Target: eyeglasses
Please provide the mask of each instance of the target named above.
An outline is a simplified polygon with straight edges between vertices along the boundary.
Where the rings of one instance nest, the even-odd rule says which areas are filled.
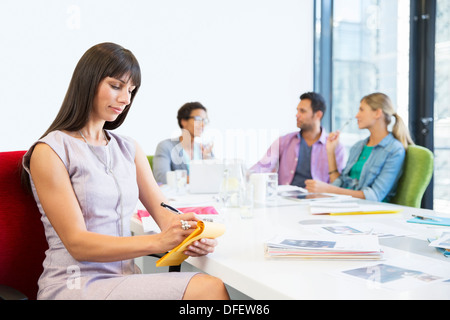
[[[187,118],[190,119],[194,119],[194,121],[199,121],[203,122],[204,125],[207,125],[209,123],[209,119],[205,118],[203,118],[200,116],[194,116]]]

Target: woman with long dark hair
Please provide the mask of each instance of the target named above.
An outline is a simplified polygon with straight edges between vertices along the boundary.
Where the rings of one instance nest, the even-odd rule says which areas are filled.
[[[193,231],[185,226],[195,227],[197,219],[193,214],[176,215],[161,207],[160,203],[166,200],[156,184],[145,154],[132,138],[116,134],[111,131],[123,123],[141,83],[141,75],[138,62],[130,51],[112,43],[103,43],[90,48],[82,57],[77,65],[61,108],[53,123],[40,139],[31,147],[24,157],[24,177],[34,195],[41,213],[49,248],[44,261],[44,270],[39,280],[38,299],[227,299],[228,295],[221,280],[207,275],[194,273],[171,273],[141,274],[133,259],[140,256],[171,250]],[[139,199],[161,228],[161,233],[151,235],[131,236],[129,222]],[[203,239],[193,244],[185,253],[191,256],[200,256],[212,252],[217,243],[214,239]]]

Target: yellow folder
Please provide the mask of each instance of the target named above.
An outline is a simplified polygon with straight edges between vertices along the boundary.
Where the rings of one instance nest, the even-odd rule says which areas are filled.
[[[327,214],[332,216],[337,215],[354,215],[373,214],[393,214],[398,213],[402,211],[401,209],[396,209],[398,210],[384,210],[366,211],[360,211],[342,212],[333,212]]]
[[[222,235],[225,231],[225,227],[223,224],[211,222],[203,221],[197,221],[197,227],[185,240],[172,250],[166,254],[156,262],[156,267],[168,266],[172,266],[181,264],[188,256],[183,253],[190,244],[195,241],[204,238],[216,238]]]
[[[396,206],[389,206],[382,204],[369,204],[347,203],[346,202],[340,203],[335,203],[329,202],[331,203],[316,204],[310,205],[310,213],[314,215],[352,215],[375,214],[392,214],[401,212],[403,208]]]

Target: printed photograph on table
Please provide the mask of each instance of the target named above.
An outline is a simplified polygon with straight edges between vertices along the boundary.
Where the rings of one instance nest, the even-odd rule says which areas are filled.
[[[324,227],[322,228],[334,234],[359,234],[364,233],[361,231],[356,229],[349,226],[327,226],[329,227]]]
[[[284,241],[280,243],[287,246],[291,246],[299,248],[334,248],[336,244],[336,242],[326,241],[320,241],[300,240],[295,240],[287,239]]]
[[[385,264],[379,264],[375,266],[365,267],[344,271],[344,273],[363,279],[368,280],[375,282],[381,283],[385,283],[403,279],[415,279],[419,280],[423,282],[429,282],[437,280],[442,279],[441,277],[414,270],[403,268]]]

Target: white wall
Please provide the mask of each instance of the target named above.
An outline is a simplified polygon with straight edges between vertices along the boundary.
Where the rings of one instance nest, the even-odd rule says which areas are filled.
[[[0,5],[0,106],[1,110],[0,151],[27,149],[48,127],[58,111],[77,61],[88,48],[97,43],[108,41],[116,42],[133,51],[140,63],[142,72],[142,85],[126,121],[116,132],[135,137],[147,154],[153,154],[158,141],[177,134],[176,112],[181,105],[189,101],[200,101],[208,108],[210,120],[209,135],[214,137],[217,156],[240,157],[251,163],[259,158],[276,136],[296,129],[295,116],[299,95],[313,88],[313,0],[168,0],[164,1],[148,0],[119,1],[115,0],[1,0]]]

